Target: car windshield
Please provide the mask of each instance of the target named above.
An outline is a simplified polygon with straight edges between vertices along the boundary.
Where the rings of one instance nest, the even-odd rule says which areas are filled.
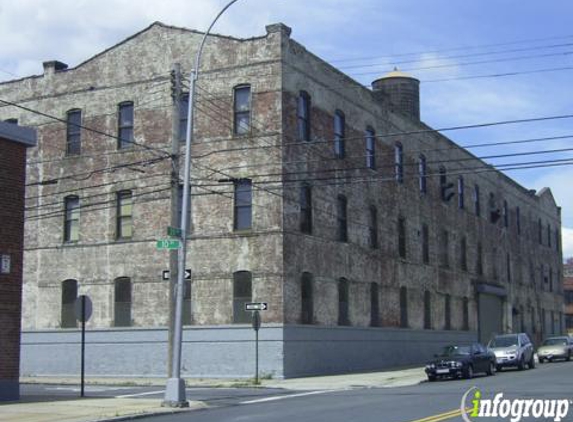
[[[546,339],[543,343],[544,346],[563,345],[567,345],[567,340],[563,338],[548,338],[550,339]]]
[[[469,355],[470,353],[470,346],[445,346],[441,351],[439,355],[440,356],[448,356],[465,355]]]
[[[497,337],[493,339],[490,343],[489,347],[496,348],[507,347],[518,346],[518,340],[517,336],[505,336],[501,337]]]

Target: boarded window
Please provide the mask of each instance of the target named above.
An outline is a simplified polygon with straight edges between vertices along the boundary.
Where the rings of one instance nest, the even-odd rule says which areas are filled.
[[[115,301],[114,324],[116,327],[123,326],[131,326],[131,315],[132,293],[132,288],[131,279],[123,277],[115,280]]]
[[[76,196],[67,196],[64,201],[65,212],[64,233],[64,242],[75,242],[79,240],[80,212],[80,199]]]
[[[313,315],[313,278],[311,273],[303,272],[301,279],[301,324],[312,324],[314,316]]]
[[[251,302],[252,302],[252,276],[251,272],[245,271],[238,271],[233,274],[233,323],[251,323],[251,313],[245,310],[245,304]]]
[[[243,85],[235,88],[234,91],[234,134],[239,135],[243,135],[250,132],[251,126],[250,118],[251,112],[251,89],[249,85]]]
[[[345,278],[341,278],[338,283],[338,325],[350,325],[349,314],[349,287],[348,282]]]
[[[78,284],[76,280],[65,280],[62,284],[61,316],[61,328],[76,328],[76,320],[74,308],[75,302],[78,296]]]

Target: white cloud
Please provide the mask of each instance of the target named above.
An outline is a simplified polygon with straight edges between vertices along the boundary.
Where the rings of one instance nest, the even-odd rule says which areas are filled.
[[[563,257],[565,261],[568,258],[573,258],[573,228],[569,228],[563,227],[562,230],[562,237],[563,253]]]

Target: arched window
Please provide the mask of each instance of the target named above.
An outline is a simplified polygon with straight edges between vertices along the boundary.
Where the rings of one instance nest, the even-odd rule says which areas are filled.
[[[312,324],[314,319],[313,310],[313,278],[311,273],[303,272],[301,279],[301,324]]]
[[[336,157],[341,159],[345,157],[345,117],[343,112],[337,109],[334,116],[334,151]]]
[[[399,217],[397,226],[398,236],[398,250],[400,258],[406,258],[407,253],[406,234],[406,221],[404,217]]]
[[[465,236],[462,236],[462,237],[460,241],[460,267],[462,271],[468,271],[467,256],[467,240]]]
[[[303,183],[300,188],[299,200],[300,202],[300,228],[301,232],[308,234],[312,234],[312,191],[311,186],[307,183]]]
[[[61,317],[61,328],[76,328],[76,319],[74,309],[75,302],[77,298],[78,294],[78,281],[70,279],[66,280],[62,283]]]
[[[250,85],[241,85],[234,88],[234,135],[243,135],[248,133],[251,128],[250,118],[251,114],[251,89]]]
[[[424,264],[429,264],[430,260],[429,247],[429,228],[427,224],[422,224],[422,260]]]
[[[114,285],[115,294],[114,299],[115,306],[114,307],[114,326],[118,327],[127,326],[131,326],[132,287],[130,278],[122,277],[115,280]]]
[[[304,141],[309,142],[311,139],[311,125],[310,121],[311,99],[309,94],[304,91],[300,91],[298,99],[297,110],[297,124],[298,138],[300,141]]]
[[[338,228],[337,236],[338,240],[342,242],[348,242],[347,212],[347,200],[345,196],[339,195],[337,199],[337,230]]]
[[[349,314],[349,289],[348,280],[341,278],[338,283],[338,310],[339,308],[338,317],[338,325],[350,325]]]
[[[444,306],[445,324],[444,326],[445,330],[451,330],[451,297],[449,294],[445,296]]]
[[[380,325],[379,306],[379,288],[377,283],[372,282],[370,286],[370,294],[371,312],[370,325],[375,327]]]
[[[400,327],[405,328],[409,327],[408,314],[408,298],[407,289],[404,285],[400,289],[400,300],[399,298],[400,306]]]
[[[245,304],[251,302],[252,302],[252,273],[248,271],[238,271],[233,274],[233,323],[251,323],[251,313],[245,310]]]
[[[369,210],[369,244],[370,248],[374,249],[378,248],[378,225],[377,223],[378,219],[377,214],[377,210],[375,206],[371,206]]]
[[[424,329],[430,329],[432,328],[432,324],[431,311],[432,313],[431,304],[431,294],[429,291],[425,291],[424,294]]]
[[[373,128],[367,127],[365,134],[365,139],[366,143],[365,147],[366,151],[366,166],[371,169],[376,169],[376,165],[375,148],[376,145],[375,140],[375,132]]]

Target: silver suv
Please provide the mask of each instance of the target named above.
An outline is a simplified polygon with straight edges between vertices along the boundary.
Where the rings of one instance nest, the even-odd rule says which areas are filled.
[[[533,345],[526,333],[522,333],[515,334],[497,335],[489,342],[488,346],[494,353],[496,357],[496,365],[498,372],[504,367],[516,367],[520,370],[524,369],[526,365],[531,369],[535,368],[534,351]]]

